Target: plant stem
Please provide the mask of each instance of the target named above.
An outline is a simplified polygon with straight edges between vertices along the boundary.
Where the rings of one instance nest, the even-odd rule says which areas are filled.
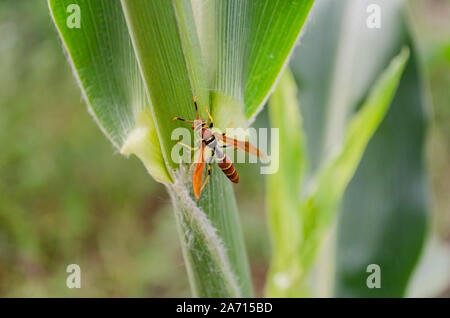
[[[193,197],[189,175],[183,166],[175,173],[176,177],[175,183],[167,186],[172,199],[185,261],[193,295],[197,297],[251,297],[253,294],[248,263],[234,196],[230,183],[215,166],[213,169],[211,179],[202,193],[201,199],[196,201]]]

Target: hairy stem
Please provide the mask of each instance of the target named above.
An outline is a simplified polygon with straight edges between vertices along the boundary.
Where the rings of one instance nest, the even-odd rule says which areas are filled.
[[[226,180],[215,167],[210,181],[198,202],[193,198],[189,175],[185,168],[181,167],[175,174],[176,178],[175,183],[167,186],[172,199],[185,261],[193,295],[197,297],[251,297],[253,293],[251,283],[246,253],[238,217],[234,195],[228,180]]]

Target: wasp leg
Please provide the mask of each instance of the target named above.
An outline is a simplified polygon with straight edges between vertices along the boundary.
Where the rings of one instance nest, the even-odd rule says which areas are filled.
[[[194,96],[194,100],[193,100],[196,112],[197,120],[199,119],[199,115],[197,101],[197,96]]]
[[[201,192],[206,185],[211,175],[211,164],[214,158],[215,152],[215,151],[213,148],[211,155],[211,156],[208,160],[207,168],[208,168],[207,176],[206,177],[200,191]]]
[[[195,147],[191,147],[183,143],[179,142],[176,143],[192,151],[198,150],[199,148],[199,146]]]
[[[207,177],[206,177],[204,182],[202,186],[200,191],[202,191],[206,185],[208,180],[209,180],[211,173],[211,163],[208,163],[208,170]]]

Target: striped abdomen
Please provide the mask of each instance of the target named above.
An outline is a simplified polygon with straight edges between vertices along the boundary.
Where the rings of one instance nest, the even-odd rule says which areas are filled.
[[[216,151],[218,165],[227,177],[234,183],[238,183],[239,181],[239,176],[235,168],[233,163],[230,158],[223,153],[222,152],[218,153]]]

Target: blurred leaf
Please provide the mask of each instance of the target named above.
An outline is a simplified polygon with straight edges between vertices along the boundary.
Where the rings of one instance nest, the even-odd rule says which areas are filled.
[[[268,297],[292,297],[305,295],[305,277],[313,263],[324,234],[336,213],[345,190],[361,159],[367,144],[383,119],[389,107],[409,56],[409,51],[406,47],[390,64],[377,81],[362,108],[352,119],[347,128],[341,149],[325,163],[311,183],[309,188],[304,190],[305,196],[300,199],[300,187],[298,181],[288,182],[291,178],[301,180],[305,157],[301,135],[290,127],[301,126],[299,116],[295,114],[295,85],[289,76],[282,80],[271,101],[271,118],[273,126],[277,125],[281,132],[280,153],[280,171],[268,179],[268,188],[272,197],[268,199],[269,211],[269,223],[272,231],[273,253],[272,265],[267,289]],[[286,153],[290,148],[294,149],[295,157]],[[295,159],[300,160],[295,169]],[[295,136],[291,138],[286,136],[291,133]]]
[[[419,79],[414,48],[412,48],[412,56],[407,65],[397,93],[388,115],[371,141],[353,180],[344,196],[342,216],[338,228],[336,290],[337,296],[402,295],[407,281],[420,253],[424,235],[426,203],[424,171],[422,159],[424,123],[422,86]],[[298,84],[311,164],[311,174],[322,166],[336,150],[344,135],[345,129],[353,111],[361,104],[369,89],[388,61],[405,45],[412,46],[404,25],[403,0],[377,0],[345,1],[319,0],[313,10],[312,18],[315,23],[311,23],[292,61],[292,68]],[[387,283],[383,273],[389,276],[389,284],[377,290],[368,289],[365,282],[368,275],[366,268],[370,263],[382,264],[382,281]],[[366,19],[370,14],[366,10],[371,3],[381,7],[381,29],[367,28]],[[327,263],[333,262],[333,251],[327,251]],[[400,250],[402,257],[396,258]]]
[[[301,241],[302,220],[298,208],[302,177],[306,167],[306,153],[305,155],[302,121],[296,95],[297,88],[290,70],[286,69],[269,101],[269,110],[271,126],[279,128],[279,163],[271,163],[279,168],[277,172],[267,176],[267,199],[268,222],[272,246],[272,259],[266,287],[266,294],[273,297],[298,296],[301,291],[300,281],[301,277],[301,267],[298,249]],[[281,291],[277,284],[283,284],[284,280],[294,286],[285,293]]]
[[[409,49],[404,48],[400,54],[394,58],[388,67],[377,80],[368,97],[356,115],[354,115],[347,127],[341,150],[337,153],[334,159],[332,155],[318,173],[317,181],[313,179],[311,189],[301,206],[304,222],[303,232],[304,244],[301,251],[303,264],[311,265],[313,261],[313,256],[322,239],[324,230],[331,222],[338,209],[342,197],[360,162],[369,141],[383,120],[395,95],[396,90],[409,56]]]
[[[398,45],[399,30],[389,26],[398,24],[402,0],[363,0],[359,1],[349,0],[336,1],[332,0],[318,0],[312,11],[311,23],[309,23],[300,45],[295,51],[291,64],[291,68],[299,87],[299,95],[307,138],[307,143],[312,172],[317,170],[327,158],[342,142],[347,124],[356,106],[364,100],[375,79],[402,47]],[[381,7],[382,29],[371,29],[367,27],[366,20],[369,15],[366,11],[369,4],[377,4]],[[390,32],[382,31],[389,28]]]
[[[403,297],[410,278],[421,254],[425,236],[427,217],[427,186],[423,158],[425,134],[423,87],[416,62],[417,58],[414,54],[408,63],[390,112],[371,142],[358,170],[348,189],[342,205],[342,212],[338,227],[338,244],[336,270],[336,284],[335,291],[338,296],[385,297]],[[365,282],[368,275],[364,269],[370,264],[378,264],[381,269],[381,289],[368,289]]]
[[[424,252],[420,260],[408,285],[406,297],[429,297],[444,296],[448,288],[450,280],[450,250],[447,242],[441,239],[436,235],[431,234],[427,236],[427,241],[424,248]]]

